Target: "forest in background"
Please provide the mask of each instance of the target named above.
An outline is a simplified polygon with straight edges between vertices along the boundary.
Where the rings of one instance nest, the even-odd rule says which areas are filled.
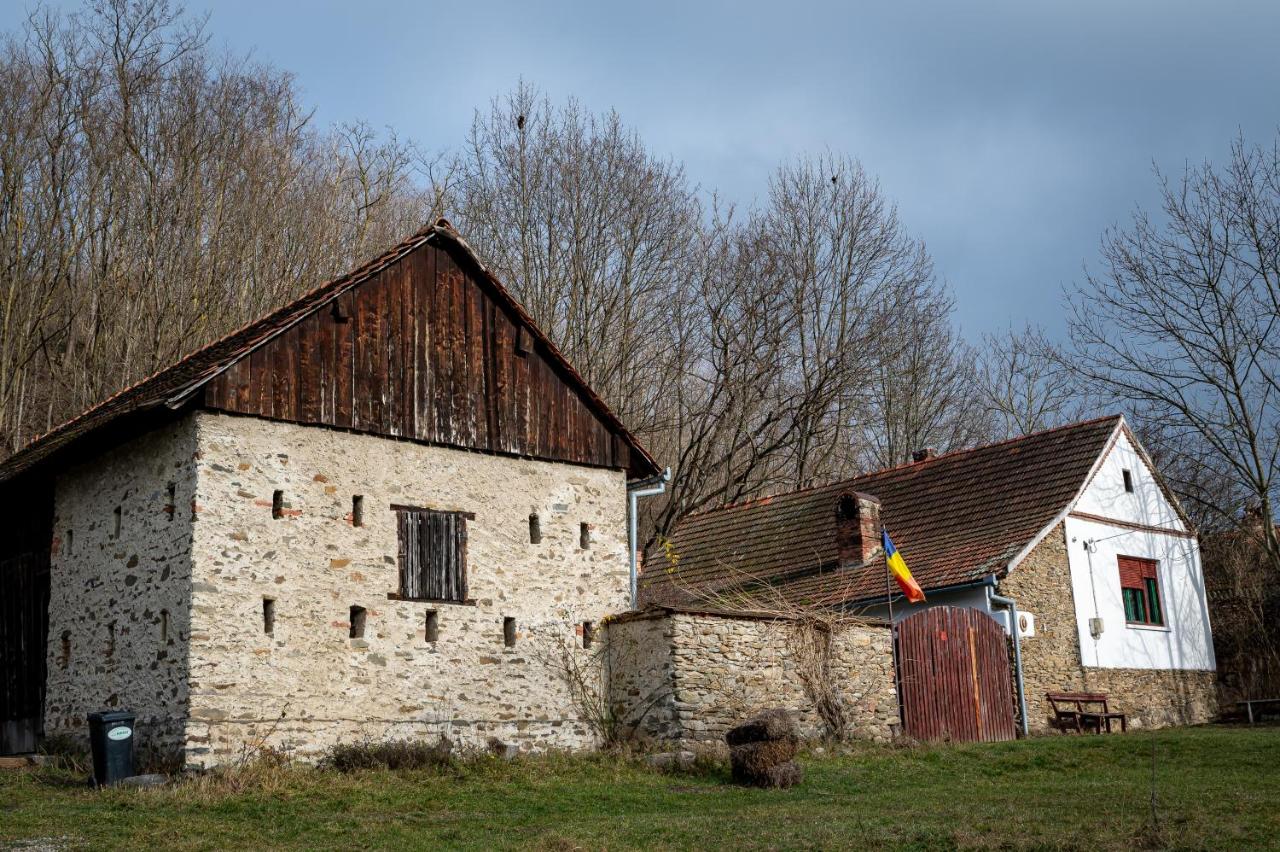
[[[1084,279],[1064,292],[1070,336],[1058,342],[1033,325],[966,340],[954,324],[952,293],[937,272],[923,239],[906,230],[889,195],[852,155],[830,151],[779,164],[759,206],[737,208],[690,178],[679,163],[654,153],[613,111],[593,112],[574,100],[554,103],[524,82],[477,109],[469,135],[438,151],[360,123],[318,128],[287,70],[210,50],[207,23],[161,0],[96,0],[69,16],[41,7],[0,45],[0,457],[95,403],[381,251],[440,215],[448,217],[673,477],[667,495],[646,505],[649,537],[662,534],[687,513],[905,462],[920,448],[948,451],[1118,410],[1128,415],[1201,530],[1248,534],[1270,574],[1242,567],[1226,585],[1249,600],[1263,633],[1280,623],[1275,591],[1280,555],[1273,519],[1280,454],[1280,152],[1238,139],[1229,163],[1160,176],[1164,204],[1105,235]]]

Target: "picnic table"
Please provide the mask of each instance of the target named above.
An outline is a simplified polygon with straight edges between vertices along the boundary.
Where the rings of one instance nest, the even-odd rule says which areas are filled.
[[[1260,704],[1262,705],[1274,703],[1280,704],[1280,698],[1271,698],[1267,699],[1249,699],[1236,702],[1236,703],[1245,707],[1249,724],[1254,724],[1254,719],[1253,704]]]
[[[1054,710],[1054,725],[1064,731],[1073,730],[1078,733],[1083,733],[1087,730],[1091,730],[1095,733],[1102,733],[1104,725],[1107,733],[1112,733],[1112,721],[1118,721],[1122,732],[1127,732],[1127,721],[1124,713],[1110,711],[1108,703],[1108,696],[1103,693],[1047,693],[1046,697]]]

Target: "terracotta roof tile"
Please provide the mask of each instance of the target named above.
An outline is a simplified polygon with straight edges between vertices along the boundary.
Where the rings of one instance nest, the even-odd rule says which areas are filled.
[[[738,504],[690,516],[678,525],[671,537],[672,566],[662,550],[649,554],[640,582],[642,602],[683,603],[700,596],[690,590],[723,589],[754,581],[785,587],[788,596],[813,602],[834,603],[868,599],[884,595],[885,570],[881,562],[865,566],[840,566],[836,550],[835,507],[840,495],[860,491],[881,500],[881,519],[918,581],[927,590],[973,582],[1004,570],[1012,558],[1070,504],[1122,418],[1109,416],[908,464],[809,489]]]

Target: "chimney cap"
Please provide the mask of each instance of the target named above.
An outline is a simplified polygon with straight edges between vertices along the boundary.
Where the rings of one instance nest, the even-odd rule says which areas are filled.
[[[932,447],[924,447],[913,452],[912,456],[913,462],[917,463],[925,461],[930,459],[936,457],[937,453],[936,449]]]

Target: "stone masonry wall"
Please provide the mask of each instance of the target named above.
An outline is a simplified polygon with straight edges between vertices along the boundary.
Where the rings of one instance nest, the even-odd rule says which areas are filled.
[[[656,695],[663,678],[669,697],[639,723],[645,736],[661,741],[720,742],[728,729],[761,709],[782,706],[795,712],[805,736],[822,736],[822,724],[802,688],[788,646],[788,625],[779,621],[664,611],[610,625],[611,639],[615,630],[643,652],[633,653],[643,664],[633,667],[633,675],[613,682],[614,695],[624,701],[628,695]],[[833,660],[833,678],[840,684],[850,718],[850,734],[859,739],[888,740],[899,720],[889,630],[886,626],[871,625],[852,628],[840,636]]]
[[[259,742],[310,758],[335,742],[392,737],[448,738],[480,746],[492,737],[527,748],[588,746],[595,740],[551,660],[563,650],[582,655],[581,626],[628,607],[624,472],[490,455],[242,417],[200,412],[196,416],[200,456],[197,472],[197,520],[194,531],[191,660],[191,718],[187,735],[188,760],[196,765],[220,762]],[[400,589],[395,504],[469,512],[467,566],[470,605],[389,600]],[[364,638],[349,638],[351,606],[367,610]],[[263,599],[274,600],[274,629],[264,633]],[[516,646],[504,645],[504,618],[516,619]],[[363,526],[352,525],[353,495],[363,496]],[[541,543],[530,543],[530,513],[540,516]],[[439,638],[428,642],[425,619],[435,611]],[[272,497],[283,491],[283,518],[272,518]],[[589,547],[580,547],[580,523],[590,524]]]
[[[1035,614],[1035,636],[1021,639],[1025,690],[1030,728],[1043,732],[1050,727],[1051,709],[1044,695],[1051,692],[1103,692],[1109,695],[1111,709],[1127,714],[1129,724],[1139,728],[1208,722],[1216,714],[1215,673],[1211,671],[1131,669],[1083,667],[1070,574],[1065,529],[1060,524],[1000,584],[1000,593],[1016,599],[1020,609]]]
[[[188,418],[134,439],[93,460],[67,470],[56,478],[54,534],[51,549],[51,583],[47,655],[46,734],[87,742],[86,713],[102,710],[128,710],[137,714],[137,746],[141,754],[176,752],[184,742],[188,696],[187,677],[188,618],[191,583],[190,551],[196,441],[193,419]]]

